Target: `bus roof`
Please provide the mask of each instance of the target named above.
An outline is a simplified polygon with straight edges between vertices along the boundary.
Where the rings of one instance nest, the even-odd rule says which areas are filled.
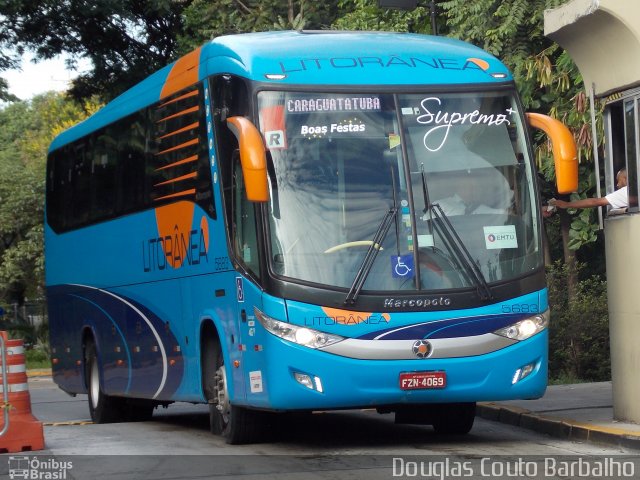
[[[315,85],[319,88],[342,86],[404,86],[427,85],[437,86],[503,83],[512,80],[510,72],[499,60],[481,49],[467,43],[449,38],[403,33],[378,32],[318,31],[280,31],[231,35],[219,37],[150,76],[115,99],[91,117],[56,137],[50,147],[51,151],[150,105],[190,84],[215,74],[226,73],[238,75],[252,80],[275,85]]]

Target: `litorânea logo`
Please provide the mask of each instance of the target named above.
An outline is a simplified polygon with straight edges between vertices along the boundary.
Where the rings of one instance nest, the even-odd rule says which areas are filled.
[[[12,480],[16,479],[37,480],[67,480],[67,471],[73,468],[72,461],[61,461],[52,457],[26,456],[11,456],[8,458],[9,470],[9,478]]]

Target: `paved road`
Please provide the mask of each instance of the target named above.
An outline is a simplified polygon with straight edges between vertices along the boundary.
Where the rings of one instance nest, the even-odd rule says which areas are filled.
[[[478,418],[471,434],[461,437],[436,435],[430,426],[394,425],[393,415],[380,415],[373,411],[333,412],[283,418],[266,443],[233,447],[209,433],[207,408],[202,405],[178,404],[156,411],[151,422],[102,425],[80,424],[88,419],[86,396],[70,397],[58,390],[49,378],[29,379],[34,414],[45,423],[46,454],[74,462],[67,478],[151,479],[196,478],[276,478],[283,480],[298,478],[322,479],[329,478],[466,478],[465,473],[473,473],[473,478],[507,475],[510,469],[529,467],[530,478],[559,478],[565,472],[545,469],[559,456],[578,455],[585,459],[614,458],[621,462],[633,461],[634,478],[640,477],[640,462],[636,453],[619,448],[559,440],[544,435]],[[0,475],[7,470],[0,460]],[[604,478],[598,475],[582,478]]]

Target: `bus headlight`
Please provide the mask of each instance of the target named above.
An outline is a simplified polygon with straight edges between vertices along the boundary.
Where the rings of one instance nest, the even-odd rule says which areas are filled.
[[[527,318],[508,326],[495,331],[493,333],[507,338],[520,341],[525,340],[546,329],[549,323],[549,309],[543,313]]]
[[[276,320],[268,316],[255,307],[254,310],[257,318],[261,324],[267,331],[276,336],[285,340],[310,348],[316,349],[325,347],[336,343],[342,341],[344,337],[337,335],[319,331],[305,327],[299,326]]]

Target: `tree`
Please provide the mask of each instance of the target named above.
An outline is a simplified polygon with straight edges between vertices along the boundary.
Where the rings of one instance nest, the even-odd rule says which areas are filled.
[[[209,0],[194,0],[184,11],[184,30],[180,37],[180,51],[184,53],[217,36],[229,34],[260,31],[294,29],[327,29],[343,10],[339,8],[343,2],[332,0],[320,2],[307,0],[220,0],[213,2]]]
[[[41,281],[43,266],[41,258],[42,242],[43,193],[42,182],[31,172],[4,158],[0,162],[0,294],[6,302],[22,304],[26,295],[41,293],[37,287],[42,285]]]
[[[6,53],[0,48],[0,71],[15,68],[19,63],[18,59],[19,51],[11,53]],[[13,41],[12,31],[6,18],[5,18],[0,15],[0,47],[6,45],[11,45]],[[16,101],[18,98],[8,92],[8,83],[4,78],[0,78],[0,101]]]
[[[346,30],[377,30],[418,33],[431,33],[431,23],[429,11],[426,7],[421,6],[411,11],[378,8],[376,0],[340,0],[340,7],[349,13],[345,14],[334,23],[335,28]],[[438,28],[442,31],[443,25]]]
[[[0,3],[0,45],[3,49],[34,50],[37,59],[49,59],[64,52],[71,56],[69,67],[75,67],[79,58],[88,58],[94,67],[91,71],[78,77],[74,82],[70,93],[77,98],[88,98],[97,93],[107,99],[112,98],[172,61],[176,53],[177,36],[182,30],[182,12],[192,1],[185,0],[6,0]],[[6,69],[1,60],[9,58],[6,54],[0,57],[0,70]]]
[[[592,381],[605,381],[610,379],[610,355],[606,281],[597,276],[587,276],[578,283],[575,294],[570,296],[566,286],[570,272],[567,265],[556,262],[548,269],[547,276],[549,287],[549,302],[552,314],[552,320],[549,326],[549,347],[551,354],[549,360],[549,374],[551,378],[560,379],[564,378],[570,382],[580,379]],[[578,263],[575,268],[582,270],[586,268],[585,264]]]
[[[16,102],[0,111],[0,302],[22,305],[26,296],[33,297],[42,295],[44,286],[43,231],[45,172],[46,153],[53,137],[63,130],[85,118],[100,106],[93,100],[80,104],[70,100],[62,94],[50,93],[36,97],[28,102]]]

